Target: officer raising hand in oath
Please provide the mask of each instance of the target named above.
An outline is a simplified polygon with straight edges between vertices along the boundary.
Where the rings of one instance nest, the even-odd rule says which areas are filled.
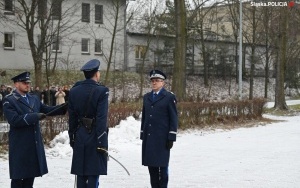
[[[24,72],[12,78],[16,89],[10,94],[3,99],[3,108],[4,114],[10,126],[9,137],[9,167],[11,183],[11,188],[26,188],[33,187],[34,179],[47,173],[48,173],[43,141],[40,128],[39,121],[45,118],[47,113],[52,112],[50,116],[66,114],[67,109],[67,105],[59,106],[49,106],[42,104],[36,95],[29,94],[30,88],[30,72]]]

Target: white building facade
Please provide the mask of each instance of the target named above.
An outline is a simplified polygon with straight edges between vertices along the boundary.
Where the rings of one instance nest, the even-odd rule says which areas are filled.
[[[126,0],[120,0],[116,1],[112,0],[40,0],[43,4],[36,5],[33,21],[37,23],[34,29],[33,38],[36,48],[41,44],[41,21],[40,16],[44,16],[44,22],[49,21],[45,43],[46,46],[43,55],[43,66],[49,66],[49,68],[55,66],[59,69],[79,69],[83,64],[91,59],[99,59],[101,63],[101,68],[106,69],[110,59],[111,68],[120,69],[124,67],[125,31],[124,23],[125,23]],[[34,62],[29,43],[29,39],[25,28],[27,27],[22,22],[25,18],[26,13],[17,0],[0,0],[0,45],[0,69],[34,69]],[[28,9],[32,8],[31,0],[23,0],[27,3]]]

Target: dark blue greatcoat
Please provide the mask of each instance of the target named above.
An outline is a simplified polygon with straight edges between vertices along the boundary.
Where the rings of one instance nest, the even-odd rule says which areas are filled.
[[[142,118],[141,127],[141,131],[140,138],[143,140],[142,145],[142,165],[146,166],[159,167],[164,167],[168,166],[169,162],[170,154],[170,150],[166,146],[167,140],[176,141],[176,137],[178,124],[178,119],[176,105],[176,99],[174,94],[165,90],[163,87],[157,96],[153,101],[153,92],[148,93],[144,95],[143,102]]]
[[[75,143],[73,147],[73,157],[72,161],[71,174],[79,175],[83,176],[96,175],[107,175],[107,157],[103,154],[98,153],[96,150],[97,147],[108,148],[108,128],[107,124],[108,104],[108,98],[109,92],[108,88],[98,84],[98,83],[90,79],[88,79],[83,81],[77,82],[74,87],[70,90],[69,97],[69,133],[70,139],[75,135]],[[84,117],[82,116],[86,116],[89,118],[95,118],[95,123],[90,134],[87,130],[84,126],[79,126],[78,119]],[[93,88],[95,89],[93,93],[90,102],[89,100],[89,96]],[[87,110],[85,110],[85,105],[87,102]]]
[[[4,114],[8,121],[10,125],[9,138],[9,161],[10,179],[20,179],[36,177],[42,176],[48,172],[44,148],[38,117],[37,113],[47,113],[55,109],[55,106],[50,107],[41,103],[37,97],[33,95],[27,94],[29,105],[27,102],[17,91],[13,91],[13,94],[8,95],[4,98],[3,103]],[[58,110],[51,115],[58,115],[63,114],[63,110]]]

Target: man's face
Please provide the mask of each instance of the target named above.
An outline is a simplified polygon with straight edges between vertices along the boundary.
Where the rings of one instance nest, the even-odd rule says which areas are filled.
[[[30,90],[30,82],[17,82],[14,84],[16,88],[20,94],[25,94],[29,92]]]
[[[159,78],[153,78],[149,81],[151,81],[151,86],[153,91],[156,92],[160,90],[164,85],[164,80]]]

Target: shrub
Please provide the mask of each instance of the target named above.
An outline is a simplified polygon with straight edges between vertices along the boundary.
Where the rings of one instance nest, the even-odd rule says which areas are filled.
[[[228,123],[232,122],[243,121],[251,119],[257,119],[262,117],[263,109],[264,104],[265,106],[266,100],[262,98],[258,98],[251,100],[234,101],[218,102],[183,102],[178,105],[179,121],[179,125],[181,129],[193,127],[197,127],[202,128],[209,124],[222,123]]]
[[[179,127],[180,129],[184,129],[194,127],[199,128],[203,128],[208,125],[213,125],[223,123],[229,123],[254,119],[258,119],[262,117],[263,110],[266,100],[262,98],[257,98],[252,100],[233,101],[219,102],[184,102],[178,103]],[[109,127],[113,127],[119,124],[121,120],[125,120],[128,116],[132,116],[136,118],[139,118],[141,114],[142,106],[141,102],[124,102],[120,103],[113,103],[109,105],[108,123]],[[68,116],[66,115],[64,116],[58,116],[49,118],[41,122],[41,129],[45,143],[49,143],[58,133],[63,131],[68,130]]]

